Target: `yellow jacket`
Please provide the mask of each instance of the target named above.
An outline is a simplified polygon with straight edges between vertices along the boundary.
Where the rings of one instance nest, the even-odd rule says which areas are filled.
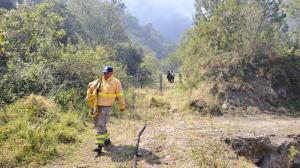
[[[98,106],[111,106],[114,104],[116,97],[118,100],[120,110],[124,110],[126,105],[125,104],[125,100],[121,84],[121,82],[113,76],[106,80],[104,78],[98,79],[94,81],[89,83],[87,92],[87,96],[86,100],[89,106],[93,107]],[[98,97],[96,88],[100,87],[99,86],[99,80],[102,80],[100,88],[98,90]]]

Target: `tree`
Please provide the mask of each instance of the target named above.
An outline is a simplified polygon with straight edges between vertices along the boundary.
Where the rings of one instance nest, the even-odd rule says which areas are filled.
[[[280,3],[274,0],[270,1],[266,0],[262,1],[255,1],[257,0],[247,1],[228,0],[226,1],[213,1],[216,3],[210,3],[206,5],[209,12],[205,20],[199,20],[197,24],[197,30],[200,35],[207,40],[211,47],[217,50],[230,52],[233,51],[238,54],[240,58],[244,59],[244,61],[253,61],[259,55],[267,55],[262,53],[257,53],[263,50],[268,51],[274,46],[278,37],[277,33],[285,31],[285,25],[284,21],[285,15],[279,7]]]
[[[129,43],[120,43],[116,46],[116,50],[115,59],[118,61],[123,62],[126,64],[127,68],[127,72],[128,74],[133,76],[136,75],[140,68],[140,64],[141,64],[143,60],[144,54],[143,50],[141,48],[137,48],[133,46]]]
[[[300,55],[300,11],[300,2],[296,0],[288,0],[285,6],[285,10],[287,13],[287,22],[289,26],[289,36],[287,37],[287,41],[289,41],[290,50],[290,55]]]
[[[7,104],[32,93],[36,93],[44,95],[55,94],[62,90],[74,89],[83,94],[86,87],[87,83],[97,78],[100,73],[104,65],[112,65],[116,71],[116,75],[122,80],[124,85],[128,87],[130,80],[129,75],[133,75],[144,70],[141,66],[144,56],[144,52],[142,48],[137,46],[130,42],[126,35],[121,21],[124,10],[124,5],[121,1],[113,0],[97,1],[91,0],[79,1],[61,1],[50,3],[45,2],[32,5],[21,5],[17,8],[9,11],[5,10],[0,10],[0,74],[0,105]]]
[[[220,4],[224,2],[224,0],[195,0],[195,4],[196,12],[195,16],[196,22],[200,20],[205,20],[217,9]]]
[[[123,42],[127,40],[127,36],[126,36],[121,22],[122,16],[124,13],[125,5],[120,1],[115,0],[107,1],[87,0],[81,1],[83,0],[76,0],[67,2],[68,8],[73,14],[77,18],[86,34],[86,38],[90,41],[99,44],[106,44],[112,46],[119,42]]]
[[[136,44],[146,48],[144,49],[150,52],[155,52],[158,58],[162,58],[167,55],[167,53],[175,47],[175,46],[166,42],[161,35],[157,30],[153,28],[152,24],[140,25],[138,19],[130,14],[131,13],[126,13],[123,18],[123,20],[124,28],[127,34]]]
[[[195,2],[197,10],[195,19],[195,26],[187,32],[186,36],[182,40],[175,54],[169,57],[182,65],[182,70],[188,74],[192,80],[196,82],[201,79],[202,73],[208,72],[209,67],[227,64],[232,60],[241,68],[251,65],[255,66],[278,54],[286,55],[285,49],[286,45],[285,35],[286,37],[287,26],[285,21],[286,13],[282,10],[280,1],[274,0],[217,0],[211,1],[199,0]],[[214,69],[212,73],[218,70]]]
[[[287,21],[290,27],[290,31],[298,31],[299,33],[300,27],[300,2],[296,0],[290,0],[286,3],[285,8],[286,13],[287,11]]]
[[[4,51],[4,49],[5,37],[1,28],[0,29],[0,54],[4,54],[5,49]]]
[[[58,14],[52,11],[54,4],[47,4],[38,6],[33,10],[25,7],[20,9],[17,11],[13,11],[7,14],[5,20],[3,20],[3,29],[7,36],[7,41],[10,45],[6,48],[10,53],[10,57],[13,58],[18,59],[24,62],[32,62],[37,63],[41,61],[45,61],[47,57],[47,61],[51,62],[56,59],[59,55],[58,53],[62,38],[65,36],[65,32],[63,28],[63,23],[64,19]]]
[[[7,57],[5,55],[5,50],[6,40],[2,30],[0,26],[0,77],[2,77],[2,76],[5,72],[7,69]]]

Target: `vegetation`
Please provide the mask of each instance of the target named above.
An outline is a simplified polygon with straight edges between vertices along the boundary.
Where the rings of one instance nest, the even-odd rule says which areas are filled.
[[[280,3],[281,1],[272,0],[260,1],[255,0],[247,1],[226,0],[222,1],[213,1],[197,0],[196,5],[197,13],[194,27],[190,30],[182,40],[181,44],[175,53],[168,58],[172,62],[177,62],[181,64],[181,70],[186,73],[189,85],[189,88],[203,88],[199,93],[203,99],[211,99],[203,101],[209,101],[221,105],[227,103],[234,106],[246,108],[251,105],[262,107],[279,106],[289,104],[296,99],[298,102],[299,98],[295,93],[299,88],[299,75],[298,71],[300,58],[299,51],[299,28],[294,29],[298,22],[296,9],[298,4],[296,1],[287,1],[288,5]],[[207,96],[202,94],[207,92]],[[273,90],[268,92],[265,90]]]
[[[2,153],[0,153],[0,167],[33,166],[47,163],[51,159],[59,155],[59,148],[65,144],[71,144],[80,141],[78,135],[84,131],[86,118],[88,109],[84,101],[85,93],[87,84],[96,79],[105,65],[114,66],[115,74],[122,82],[124,88],[128,88],[133,82],[134,76],[141,74],[140,81],[148,79],[154,69],[153,65],[159,63],[154,52],[150,49],[146,51],[142,45],[135,45],[125,31],[123,20],[125,13],[125,4],[121,1],[97,1],[93,0],[81,1],[60,1],[50,2],[46,1],[31,1],[26,4],[17,5],[9,1],[1,2],[0,7],[0,107],[0,145]]]
[[[141,66],[144,61],[148,61],[143,65],[150,65],[155,59],[149,59],[153,54],[144,51],[143,49],[132,44],[125,33],[121,20],[124,13],[124,6],[121,1],[101,2],[97,2],[90,0],[84,3],[75,1],[69,1],[65,3],[44,3],[34,6],[21,6],[15,9],[9,11],[5,10],[1,10],[1,30],[1,73],[1,93],[0,104],[5,105],[32,93],[38,93],[44,95],[51,95],[60,90],[74,89],[84,90],[87,83],[97,77],[101,68],[105,65],[111,64],[117,73],[116,75],[122,80],[125,87],[130,84],[131,77],[141,72],[148,75],[150,72],[149,66]]]
[[[130,14],[131,13],[126,13],[123,17],[123,22],[125,29],[125,30],[131,39],[137,44],[143,44],[143,45],[146,51],[154,51],[158,58],[164,58],[167,54],[173,50],[174,50],[175,46],[174,44],[166,42],[158,31],[153,28],[152,24],[142,25],[142,27],[139,23],[138,19]]]
[[[195,24],[183,37],[178,48],[164,60],[160,60],[175,47],[167,43],[151,25],[140,25],[137,19],[128,12],[122,0],[59,0],[55,1],[41,0],[31,0],[24,4],[6,0],[0,2],[0,163],[0,167],[37,167],[60,155],[62,150],[82,140],[81,135],[92,135],[91,131],[85,131],[89,124],[86,119],[88,110],[84,98],[87,84],[99,77],[102,68],[106,65],[114,66],[116,77],[122,80],[128,106],[131,111],[126,114],[115,113],[119,110],[114,106],[112,116],[116,119],[110,122],[122,123],[111,132],[120,135],[115,142],[130,142],[135,133],[132,126],[136,129],[146,120],[153,125],[153,132],[146,134],[150,151],[143,149],[143,153],[149,157],[144,161],[150,164],[161,164],[161,160],[151,151],[158,151],[164,158],[163,149],[174,154],[169,160],[166,156],[166,164],[178,165],[185,167],[184,163],[170,163],[175,160],[185,161],[189,158],[194,166],[204,166],[227,167],[231,164],[240,165],[249,163],[243,159],[232,159],[235,155],[232,150],[219,141],[225,135],[238,135],[234,129],[239,122],[227,123],[222,119],[213,119],[210,115],[221,115],[225,113],[240,114],[252,112],[256,109],[263,111],[287,112],[296,116],[300,108],[300,40],[299,13],[300,3],[296,0],[282,1],[272,0],[196,0],[196,9]],[[145,89],[131,88],[136,83],[145,84],[150,81],[157,87],[153,75],[165,70],[180,71],[186,79],[178,85],[165,84],[163,94],[149,86]],[[130,146],[118,146],[113,153],[121,158],[111,158],[112,161],[122,159],[128,163],[134,148]],[[253,124],[246,119],[248,125],[238,125],[247,133],[256,135]],[[299,152],[293,148],[290,152],[292,162]],[[279,121],[286,124],[282,132],[293,131],[285,121]],[[190,110],[198,111],[209,116],[204,118]],[[204,129],[194,127],[203,120]],[[127,150],[124,156],[118,154],[120,150]],[[92,139],[88,138],[86,143],[91,146]],[[201,138],[203,133],[207,133],[207,139]],[[274,123],[267,123],[269,128],[273,128]],[[205,128],[214,133],[209,136]],[[223,153],[227,152],[225,160]],[[120,163],[122,167],[127,166]],[[224,133],[219,133],[217,129]]]
[[[9,105],[0,113],[0,145],[1,150],[0,155],[0,167],[15,167],[24,165],[33,166],[40,164],[45,164],[48,160],[58,156],[58,148],[64,144],[71,144],[79,141],[79,134],[85,130],[84,122],[80,119],[79,114],[69,112],[69,113],[62,112],[54,102],[44,97],[32,95],[27,98],[19,101],[15,104]]]

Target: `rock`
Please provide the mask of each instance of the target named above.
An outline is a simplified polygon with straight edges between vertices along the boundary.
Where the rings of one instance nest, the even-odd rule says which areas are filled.
[[[170,109],[171,113],[178,113],[178,109],[176,108],[172,109]]]
[[[211,89],[210,88],[210,92],[212,95],[216,95],[219,91],[217,83],[216,85],[215,83]]]
[[[195,100],[191,102],[190,106],[191,106],[193,110],[200,112],[205,108],[207,107],[207,105],[204,101],[200,100]]]
[[[222,109],[225,110],[229,110],[229,106],[225,103],[222,105]]]
[[[277,92],[280,98],[287,99],[287,89],[283,87],[279,88],[278,87]]]
[[[221,109],[218,105],[212,105],[208,107],[207,112],[210,114],[215,116],[219,116],[223,115]]]
[[[232,141],[228,138],[227,137],[224,141],[228,146],[231,142]]]

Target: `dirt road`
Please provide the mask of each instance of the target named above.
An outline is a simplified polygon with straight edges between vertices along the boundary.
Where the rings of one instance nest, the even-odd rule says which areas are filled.
[[[202,117],[192,114],[186,115],[179,113],[171,113],[167,116],[154,119],[148,126],[142,137],[142,141],[140,145],[140,152],[141,156],[138,162],[138,167],[144,167],[148,168],[157,167],[256,167],[248,161],[240,157],[238,158],[231,148],[226,145],[223,140],[226,138],[237,137],[258,137],[262,136],[271,137],[272,141],[279,144],[286,140],[287,135],[294,134],[299,134],[300,126],[300,119],[284,118],[280,119],[274,116],[268,116],[264,115],[244,117]],[[75,149],[71,155],[64,156],[59,160],[45,167],[102,167],[131,167],[134,147],[134,142],[135,136],[138,130],[144,123],[135,119],[129,120],[113,119],[109,126],[112,136],[113,145],[109,152],[100,157],[96,157],[96,153],[92,150],[95,148],[93,127],[89,128],[82,143]]]

